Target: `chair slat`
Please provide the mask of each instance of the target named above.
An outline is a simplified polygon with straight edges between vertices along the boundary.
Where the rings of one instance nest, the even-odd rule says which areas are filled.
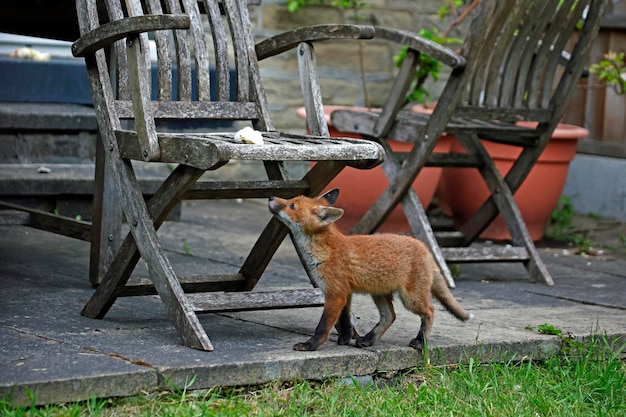
[[[537,55],[537,48],[540,44],[543,33],[546,27],[554,16],[555,2],[545,2],[541,14],[537,15],[530,14],[531,17],[527,24],[531,25],[531,31],[529,31],[525,39],[522,56],[515,86],[514,107],[535,107],[530,105],[530,99],[534,94],[532,87],[532,73],[535,67],[542,64]]]
[[[187,31],[175,30],[173,34],[176,47],[177,61],[177,100],[191,100],[192,94],[192,76],[191,53],[188,41],[188,36]],[[173,14],[179,14],[184,12],[178,0],[166,0],[166,11]]]
[[[216,88],[218,101],[226,101],[230,100],[230,71],[228,57],[228,49],[225,31],[218,2],[210,1],[204,1],[204,6],[207,11],[207,15],[210,27],[213,34],[212,39],[215,52],[215,65],[217,85]]]
[[[179,277],[180,284],[185,293],[193,293],[215,291],[234,291],[239,289],[246,279],[240,274],[234,275],[203,276]],[[121,297],[148,295],[158,295],[155,287],[150,279],[131,279],[124,288],[117,295]]]
[[[203,181],[195,183],[185,194],[184,199],[188,200],[195,199],[225,199],[248,198],[264,198],[275,197],[290,198],[297,195],[302,195],[308,192],[310,185],[306,180],[277,180],[223,181]]]
[[[228,120],[253,120],[258,118],[258,110],[254,102],[202,102],[180,101],[151,101],[152,113],[155,119],[192,119],[209,120],[213,119]],[[115,106],[117,116],[122,119],[131,119],[135,117],[133,109],[133,103],[129,100],[117,100]]]
[[[465,248],[461,247],[451,248],[441,248],[448,262],[470,263],[471,262],[517,262],[529,260],[528,250],[522,247],[505,246],[503,247],[491,247],[487,248],[475,247],[471,247]]]
[[[249,62],[248,51],[244,48],[235,48],[234,54],[237,77],[237,98],[241,101],[250,101],[249,85],[250,79],[249,72],[250,60]],[[231,35],[234,39],[235,45],[243,45],[246,33],[240,10],[237,3],[233,0],[224,0],[223,2],[225,13],[229,22]]]
[[[543,15],[547,7],[549,7],[549,2],[544,2],[539,4],[535,2],[531,4],[529,8],[525,9],[521,7],[517,9],[520,14],[519,20],[525,20],[526,22],[518,31],[511,44],[509,55],[506,60],[502,76],[499,104],[500,106],[509,107],[513,105],[513,101],[516,96],[516,82],[519,76],[520,70],[525,54],[531,55],[532,51],[526,49],[528,34],[533,30],[534,25],[527,21],[534,15]]]
[[[97,5],[96,0],[87,0],[76,4],[79,28],[81,33],[86,33],[96,28],[99,24]]]
[[[379,149],[361,140],[345,138],[340,139],[283,134],[269,132],[263,133],[264,145],[252,145],[234,141],[234,132],[228,133],[202,134],[186,134],[164,133],[158,135],[158,144],[161,155],[161,162],[183,164],[205,170],[218,168],[230,160],[289,161],[346,161],[350,164],[356,160],[361,167],[376,166],[381,162]],[[120,130],[115,132],[122,157],[130,159],[142,159],[143,150],[140,146],[137,131]]]
[[[512,54],[517,52],[508,47],[503,47],[503,45],[510,45],[512,40],[516,35],[515,31],[508,29],[514,22],[518,22],[523,19],[524,9],[519,7],[513,9],[509,18],[502,32],[498,37],[498,46],[491,54],[491,64],[489,65],[485,82],[484,104],[487,106],[496,106],[500,104],[498,100],[501,95],[501,88],[503,84],[503,80],[507,59]]]
[[[115,97],[119,99],[130,99],[130,91],[128,81],[127,60],[125,43],[122,39],[114,44],[110,59],[111,78],[115,81],[115,90],[114,88]],[[119,1],[111,0],[107,0],[107,4],[108,18],[110,21],[117,20],[124,18],[124,14]]]
[[[195,61],[194,62],[195,66],[197,97],[199,101],[208,101],[211,99],[210,94],[210,66],[206,42],[204,33],[204,29],[201,21],[198,9],[194,3],[194,7],[185,7],[185,10],[189,15],[192,22],[190,29],[189,34],[193,48]]]
[[[262,83],[254,42],[254,37],[251,29],[249,12],[244,2],[238,1],[235,5],[240,9],[240,18],[242,23],[242,32],[245,36],[245,40],[240,44],[243,49],[246,49],[246,55],[248,58],[248,64],[249,76],[248,85],[251,89],[250,98],[257,102],[259,110],[259,119],[256,126],[261,129],[270,131],[275,130],[272,120],[266,96],[262,87]]]
[[[154,34],[158,60],[158,64],[157,75],[158,79],[157,96],[159,100],[172,100],[172,60],[170,54],[170,49],[168,36],[167,32],[161,31],[156,31]],[[148,0],[147,3],[148,9],[151,14],[162,14],[163,11],[159,0]]]
[[[567,10],[568,12],[561,29],[551,28],[546,38],[556,38],[552,43],[553,45],[548,52],[548,56],[544,73],[545,80],[539,93],[541,98],[540,107],[548,107],[552,95],[553,89],[556,84],[553,80],[555,80],[557,74],[557,70],[561,64],[561,51],[564,51],[567,44],[570,40],[576,29],[577,23],[582,19],[584,11],[588,5],[588,1],[575,1]],[[564,3],[561,7],[564,9],[568,5]]]
[[[568,17],[571,0],[564,0],[560,8],[550,11],[553,17],[548,27],[536,29],[536,33],[540,34],[540,38],[537,41],[537,49],[534,56],[531,72],[529,75],[527,86],[528,95],[527,105],[531,107],[538,107],[541,103],[542,86],[549,81],[547,71],[552,50],[559,33],[567,28],[569,21]],[[560,61],[555,59],[557,63]]]
[[[480,106],[484,105],[484,93],[487,81],[487,71],[490,65],[492,53],[501,29],[506,21],[505,17],[509,11],[511,1],[503,1],[496,2],[490,2],[483,6],[488,8],[485,12],[489,17],[490,25],[486,28],[472,28],[473,33],[481,34],[474,36],[469,47],[468,65],[467,66],[469,73],[473,75],[470,82],[469,103]]]

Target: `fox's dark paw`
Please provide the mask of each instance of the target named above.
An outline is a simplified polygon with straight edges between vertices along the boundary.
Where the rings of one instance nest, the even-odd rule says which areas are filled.
[[[417,350],[423,350],[424,345],[423,341],[419,340],[418,338],[413,338],[409,344],[409,347],[411,347]]]
[[[356,346],[360,348],[373,346],[375,342],[375,337],[367,337],[370,335],[365,335],[367,336],[357,338],[356,341]]]
[[[340,345],[347,345],[349,344],[351,339],[351,335],[342,335],[344,334],[340,335],[337,341],[337,344]]]
[[[293,349],[299,351],[313,351],[317,348],[308,342],[303,342],[305,343],[298,343],[293,346]]]

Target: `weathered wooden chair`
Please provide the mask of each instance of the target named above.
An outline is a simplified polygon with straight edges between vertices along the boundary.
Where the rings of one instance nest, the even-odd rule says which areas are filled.
[[[413,36],[398,36],[397,32],[378,27],[376,37],[410,45],[409,50],[382,111],[362,113],[347,110],[335,111],[331,116],[332,123],[341,131],[359,133],[384,145],[387,153],[383,168],[391,183],[360,221],[353,227],[353,233],[371,233],[382,223],[394,207],[401,203],[414,234],[429,243],[451,287],[455,283],[445,262],[506,261],[523,262],[533,280],[552,285],[553,281],[531,240],[513,196],[526,177],[548,142],[581,75],[590,46],[597,33],[603,12],[604,0],[574,0],[554,1],[532,0],[483,0],[475,14],[470,31],[460,55]],[[423,166],[458,167],[474,167],[478,169],[492,194],[474,216],[461,227],[462,241],[457,247],[440,248],[425,212],[411,186]],[[416,65],[416,59],[420,53],[425,53],[452,67],[451,75],[432,115],[417,114],[401,111]],[[522,152],[504,179],[478,138],[522,147]],[[512,246],[469,247],[498,214],[502,215],[512,236]],[[433,154],[433,149],[443,132],[453,133],[466,149],[466,154]],[[415,143],[412,152],[402,155],[392,153],[385,138]],[[538,121],[536,128],[517,126],[516,121]]]
[[[316,288],[283,292],[251,292],[276,250],[287,234],[287,229],[275,219],[269,222],[238,272],[232,275],[187,279],[177,276],[161,246],[157,230],[176,203],[193,191],[193,198],[227,199],[306,194],[315,195],[346,166],[369,168],[381,163],[384,153],[379,145],[366,141],[330,138],[321,111],[321,94],[318,87],[311,44],[299,42],[339,38],[368,38],[374,35],[373,27],[327,25],[298,30],[262,45],[263,58],[300,45],[304,99],[311,116],[312,135],[283,134],[274,129],[259,74],[246,0],[162,0],[76,0],[81,36],[73,45],[73,55],[85,57],[92,90],[100,135],[91,262],[92,281],[98,288],[83,310],[85,317],[102,318],[119,296],[158,294],[185,345],[196,349],[212,350],[213,346],[197,318],[196,312],[319,305],[324,299]],[[235,139],[235,133],[165,133],[158,128],[161,119],[187,121],[210,120],[248,120],[262,135],[264,145],[241,143]],[[230,160],[262,160],[268,178],[254,181],[196,181],[205,171],[218,169]],[[146,204],[134,173],[133,160],[178,164],[153,197]],[[302,179],[289,180],[283,161],[318,161]],[[147,32],[153,33],[157,53],[158,81],[156,91],[151,91],[149,44]],[[145,261],[152,283],[134,285],[128,279],[140,257]],[[120,245],[113,244],[121,222],[119,206],[131,230]],[[204,298],[187,293],[228,291],[228,296]],[[215,97],[210,94],[210,66],[216,70]],[[173,83],[172,72],[177,72],[177,84]]]

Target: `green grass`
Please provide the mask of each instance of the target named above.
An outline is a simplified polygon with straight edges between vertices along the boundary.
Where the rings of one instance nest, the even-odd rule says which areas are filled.
[[[286,416],[530,416],[626,416],[626,365],[620,358],[624,347],[611,346],[604,338],[592,338],[588,343],[571,346],[559,355],[540,361],[529,360],[490,364],[482,364],[471,358],[465,364],[443,367],[430,367],[388,377],[378,376],[371,385],[362,386],[341,380],[328,380],[321,382],[302,381],[245,388],[221,388],[191,392],[183,388],[120,399],[92,400],[73,404],[39,407],[14,407],[7,401],[0,401],[0,416]]]

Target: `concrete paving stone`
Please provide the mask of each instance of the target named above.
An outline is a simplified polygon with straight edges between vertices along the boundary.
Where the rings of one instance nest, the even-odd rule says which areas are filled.
[[[545,287],[529,288],[527,292],[542,295],[548,297],[577,302],[585,304],[610,307],[624,311],[626,308],[626,297],[616,297],[616,294],[626,294],[626,278],[618,277],[612,275],[588,274],[577,279],[564,279],[559,281],[558,285],[551,287]]]
[[[311,337],[323,311],[321,307],[283,310],[209,314],[198,316],[215,347],[213,353],[184,348],[158,296],[119,298],[102,320],[88,319],[79,313],[94,291],[88,280],[89,244],[20,226],[0,226],[0,281],[3,287],[0,302],[0,398],[11,393],[16,404],[30,404],[26,389],[36,390],[39,404],[128,395],[171,387],[206,388],[219,385],[254,385],[276,380],[321,379],[332,376],[369,375],[379,372],[401,370],[425,364],[423,354],[407,346],[419,329],[419,319],[396,301],[397,320],[376,346],[363,349],[336,345],[336,333],[316,352],[293,352],[292,346]],[[540,250],[557,285],[551,287],[531,282],[522,264],[463,264],[453,294],[476,318],[466,323],[457,320],[435,301],[436,313],[429,348],[430,363],[455,363],[475,356],[485,361],[554,354],[562,347],[558,337],[539,334],[526,327],[548,323],[580,338],[596,333],[626,340],[626,302],[623,296],[626,284],[626,258],[612,255],[590,258],[563,254],[562,250],[548,248]],[[200,275],[204,273],[235,273],[269,218],[265,200],[237,202],[184,202],[180,222],[167,222],[160,231],[164,248],[175,270],[182,275]],[[290,241],[286,238],[260,280],[258,289],[308,287],[308,280]],[[369,296],[356,295],[352,306],[360,327],[370,329],[378,321],[378,314]],[[141,261],[134,276],[148,277]],[[183,241],[188,245],[192,256],[184,255]]]
[[[562,268],[575,274],[579,274],[592,275],[596,273],[601,273],[613,275],[626,279],[626,271],[624,268],[624,259],[620,257],[616,257],[610,254],[599,256],[584,256],[572,254],[568,249],[568,254],[563,254],[563,250],[551,250],[549,251],[543,251],[546,264],[554,268]]]
[[[41,404],[66,402],[84,400],[99,396],[109,397],[133,395],[156,388],[158,381],[155,374],[148,368],[131,364],[123,360],[86,349],[63,340],[56,340],[0,325],[0,350],[2,357],[0,364],[0,398],[10,397],[15,404],[32,404],[29,395],[34,395],[36,403]]]
[[[256,385],[273,381],[284,381],[297,379],[320,380],[331,377],[350,375],[366,375],[374,373],[377,368],[378,359],[376,355],[366,351],[347,347],[340,347],[330,350],[322,350],[314,352],[296,352],[281,345],[280,349],[259,352],[240,345],[235,352],[240,351],[239,360],[228,359],[204,361],[196,366],[183,365],[160,367],[159,372],[165,377],[180,386],[184,386],[185,382],[193,380],[192,388],[199,389],[217,386],[227,386],[240,385],[245,386]]]

